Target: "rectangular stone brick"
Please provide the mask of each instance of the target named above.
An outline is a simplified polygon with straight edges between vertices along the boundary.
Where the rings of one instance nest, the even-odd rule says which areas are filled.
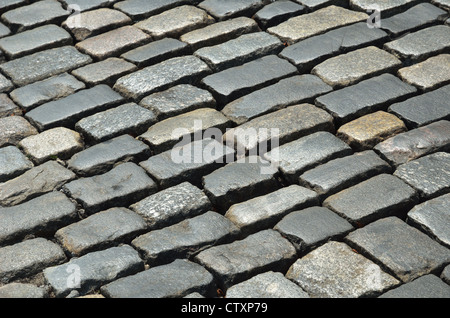
[[[450,298],[450,289],[448,285],[442,280],[434,274],[428,274],[422,276],[418,278],[413,281],[406,283],[398,287],[388,291],[380,296],[379,298],[397,298],[395,299],[404,298]]]
[[[48,298],[48,292],[43,287],[39,287],[35,285],[26,283],[10,283],[0,287],[0,297],[3,298],[22,298],[20,299],[27,298]]]
[[[170,9],[181,4],[186,1],[182,0],[155,0],[151,1],[143,0],[126,0],[124,1],[119,1],[114,4],[114,8],[119,10],[125,13],[133,18],[133,20],[137,20],[153,15],[160,13],[168,9]]]
[[[279,58],[274,55],[269,55],[253,61],[205,77],[202,81],[203,85],[213,92],[217,101],[223,104],[230,102],[235,99],[247,94],[253,91],[272,84],[284,78],[297,73],[297,69],[287,61]]]
[[[74,127],[75,123],[84,117],[91,115],[96,112],[105,110],[123,102],[124,98],[109,87],[103,84],[84,90],[83,90],[59,100],[46,103],[32,110],[25,115],[32,122],[41,130],[62,126]]]
[[[1,71],[5,73],[18,86],[23,86],[38,81],[43,80],[49,77],[60,74],[85,65],[93,61],[88,55],[80,53],[73,46],[64,46],[59,48],[49,49],[9,61],[0,66]],[[35,62],[39,60],[39,64]]]
[[[35,165],[15,146],[8,146],[0,149],[0,182],[4,182],[8,180],[18,176]]]
[[[232,18],[238,15],[251,16],[264,5],[264,0],[249,0],[233,1],[229,1],[225,2],[220,0],[204,0],[198,5],[202,8],[206,10],[213,16],[220,21]]]
[[[284,271],[292,261],[296,254],[295,249],[290,243],[277,232],[272,230],[264,230],[235,242],[212,247],[201,252],[194,259],[214,273],[220,281],[220,286],[227,288],[235,284],[243,281],[254,275],[270,270]]]
[[[307,74],[305,75],[300,75],[281,80],[277,83],[251,93],[233,101],[225,106],[222,111],[228,118],[238,125],[240,125],[254,118],[286,107],[292,105],[306,103],[311,103],[315,97],[329,92],[333,89],[319,78],[313,75]]]
[[[9,117],[0,118],[0,125],[2,128],[0,131],[0,147],[11,145],[16,145],[23,139],[29,136],[38,134],[37,129],[28,122],[24,117],[20,116],[7,116]]]
[[[295,1],[300,3],[312,10],[315,10],[332,4],[340,6],[348,6],[348,1],[346,0],[299,0],[295,0]]]
[[[389,164],[376,155],[375,151],[369,150],[345,157],[332,160],[305,172],[299,178],[299,183],[317,192],[320,196],[323,199],[344,189],[374,176],[378,174],[391,172],[391,168]]]
[[[119,79],[113,88],[128,98],[140,99],[152,93],[166,89],[177,84],[193,84],[202,77],[211,72],[207,64],[203,62],[199,59],[193,56],[186,56],[173,58],[152,66],[150,66],[134,73],[130,74]]]
[[[12,91],[10,90],[14,89],[14,85],[13,82],[6,77],[0,74],[0,93]]]
[[[254,16],[255,19],[263,29],[274,26],[289,19],[289,18],[297,16],[305,12],[306,8],[298,3],[291,1],[277,1],[268,4],[258,11]]]
[[[405,9],[413,5],[418,1],[414,0],[392,0],[384,1],[379,4],[369,0],[350,0],[350,7],[355,10],[364,11],[377,9],[383,14],[388,16]]]
[[[92,177],[79,179],[66,184],[63,189],[67,194],[78,201],[89,214],[110,208],[114,206],[121,207],[127,206],[139,200],[152,193],[156,192],[157,188],[155,183],[145,172],[142,168],[133,163],[123,163],[106,173]]]
[[[115,2],[116,0],[110,1],[112,0],[63,0],[61,1],[65,7],[73,7],[77,6],[77,7],[81,13],[82,12],[89,10],[107,6],[112,2]]]
[[[21,116],[23,113],[21,109],[9,98],[7,94],[0,94],[0,118],[3,118],[11,116]]]

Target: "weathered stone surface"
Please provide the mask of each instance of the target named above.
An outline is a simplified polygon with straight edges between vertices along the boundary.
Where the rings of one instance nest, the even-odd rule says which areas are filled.
[[[379,174],[391,172],[391,168],[388,163],[383,160],[372,150],[368,150],[344,157],[335,159],[307,171],[299,177],[299,183],[313,190],[319,194],[322,199],[338,192],[348,187]]]
[[[268,4],[261,9],[254,15],[254,19],[258,21],[262,28],[270,27],[278,24],[290,18],[301,14],[305,12],[306,8],[299,4],[292,1],[275,1],[275,2]]]
[[[72,74],[84,82],[90,85],[95,85],[103,83],[113,85],[117,79],[127,74],[137,70],[137,67],[133,64],[123,60],[124,59],[116,58],[112,57],[105,60],[82,67],[73,71]]]
[[[88,213],[94,213],[115,206],[120,207],[127,206],[135,202],[156,191],[157,187],[155,183],[145,172],[142,168],[133,163],[123,163],[108,172],[104,174],[88,178],[84,178],[73,181],[64,186],[64,191],[79,202]]]
[[[204,0],[198,5],[202,8],[206,10],[213,16],[220,21],[234,17],[237,15],[243,15],[250,16],[259,9],[263,6],[264,0],[253,0],[231,1],[226,2],[218,0]]]
[[[79,81],[71,75],[64,72],[63,74],[48,78],[48,79],[24,86],[16,89],[11,92],[10,95],[14,102],[21,106],[24,110],[28,111],[35,107],[47,102],[60,99],[72,94],[81,89],[85,88],[85,84]]]
[[[4,208],[0,208],[0,245],[5,245],[25,238],[27,235],[47,233],[53,233],[59,228],[67,225],[77,220],[78,216],[75,204],[68,199],[65,195],[60,192],[51,192],[21,204],[12,207]]]
[[[363,116],[348,123],[340,127],[337,132],[337,136],[349,144],[353,148],[359,150],[365,150],[373,148],[374,146],[383,141],[407,130],[404,122],[392,114],[383,111],[379,111],[374,113]]]
[[[61,2],[70,9],[70,8],[75,9],[77,10],[75,11],[83,12],[89,10],[107,6],[112,2],[115,1],[107,0],[62,0]]]
[[[19,278],[33,275],[39,272],[48,266],[57,265],[67,260],[61,248],[56,244],[48,240],[41,238],[35,238],[12,245],[0,248],[0,282],[7,283]]]
[[[390,0],[384,1],[380,3],[369,0],[350,0],[350,8],[357,10],[364,11],[377,9],[379,11],[383,14],[389,15],[393,13],[397,12],[414,4],[416,2],[413,0]]]
[[[211,210],[212,206],[208,198],[203,191],[187,182],[185,182],[176,186],[157,192],[130,206],[132,210],[144,218],[151,230],[159,229],[180,222],[185,219],[194,217]]]
[[[157,15],[152,16],[147,19],[135,24],[135,26],[143,30],[152,36],[153,39],[160,39],[166,37],[177,37],[182,34],[207,25],[214,22],[214,19],[203,10],[191,5],[184,5],[166,11]]]
[[[101,84],[85,90],[83,90],[59,100],[46,103],[32,110],[26,114],[26,117],[36,125],[40,130],[44,130],[60,126],[65,126],[73,129],[76,122],[82,118],[115,106],[124,101],[124,98],[105,84]]]
[[[26,4],[26,0],[5,0],[1,2],[0,7],[0,12],[5,12],[9,10],[13,9],[22,5]]]
[[[153,112],[134,103],[128,103],[117,107],[103,111],[82,119],[75,124],[75,129],[83,134],[88,141],[101,142],[111,138],[119,136],[123,134],[131,134],[135,136],[142,133],[157,120]]]
[[[297,73],[297,69],[287,61],[279,58],[274,55],[269,55],[250,62],[205,77],[202,81],[203,85],[212,91],[218,101],[224,104],[249,93],[255,90],[272,84],[277,81],[289,76]]]
[[[62,159],[64,160],[70,158],[75,153],[83,149],[84,144],[79,133],[63,127],[58,127],[43,132],[37,135],[30,136],[20,141],[19,146],[37,165],[49,160],[56,158]]]
[[[292,185],[280,189],[266,195],[260,196],[241,203],[233,204],[224,215],[237,225],[242,233],[253,233],[263,229],[272,227],[286,215],[290,212],[319,204],[318,197],[315,192],[296,185]]]
[[[137,237],[131,243],[143,256],[149,265],[169,263],[178,258],[190,258],[197,253],[213,245],[223,244],[235,237],[239,230],[233,223],[223,216],[215,212],[209,211],[204,214],[188,219],[176,224],[159,230],[155,230]]]
[[[334,87],[340,87],[354,84],[369,77],[375,76],[384,73],[394,71],[402,65],[400,60],[391,54],[374,46],[370,46],[370,47],[359,49],[358,50],[331,58],[319,64],[312,69],[312,73],[318,76],[326,83]],[[358,63],[354,63],[355,60],[359,61]]]
[[[294,263],[286,274],[287,278],[295,282],[312,297],[325,298],[345,298],[374,297],[399,284],[398,280],[386,273],[377,265],[363,256],[352,251],[350,247],[343,243],[332,241],[314,250]]]
[[[352,154],[352,149],[344,142],[329,132],[317,132],[310,135],[306,136],[273,149],[264,155],[264,159],[269,160],[271,163],[279,168],[283,176],[291,183],[297,183],[300,175],[307,170],[333,159]]]
[[[185,260],[176,260],[170,264],[154,267],[134,275],[119,279],[100,288],[102,294],[110,298],[178,298],[183,297],[194,292],[198,292],[199,294],[209,296],[214,294],[214,285],[213,276],[208,271],[198,264]]]
[[[450,280],[450,265],[447,265],[442,272],[441,276],[439,277],[443,280],[448,284],[449,284]]]
[[[320,9],[311,13],[301,15],[297,17],[294,17],[274,27],[268,28],[267,31],[278,36],[282,40],[292,44],[299,41],[314,35],[320,34],[335,28],[362,21],[366,20],[369,16],[365,13],[352,11],[335,5],[333,5]]]
[[[331,4],[342,6],[348,6],[348,1],[346,0],[296,0],[294,1],[299,2],[305,6],[312,10],[314,10],[327,6]]]
[[[112,208],[107,210],[94,214],[80,221],[61,228],[55,233],[55,237],[60,243],[64,250],[68,252],[71,256],[80,256],[92,251],[103,249],[128,240],[133,237],[142,233],[146,230],[147,226],[144,220],[137,214],[125,208]]]
[[[140,105],[152,111],[157,117],[159,121],[162,120],[201,108],[215,108],[216,103],[211,93],[206,90],[187,84],[181,84],[172,87],[167,90],[157,93],[155,93],[141,100]]]
[[[6,92],[11,91],[14,87],[13,83],[9,79],[4,76],[0,74],[0,92]]]
[[[0,118],[0,125],[2,128],[0,131],[0,147],[7,145],[16,145],[23,139],[29,136],[38,134],[38,132],[25,118],[18,116],[9,116],[11,117]]]
[[[424,155],[439,151],[448,151],[450,146],[450,121],[439,121],[397,135],[382,142],[373,148],[374,150],[381,154],[391,165],[398,166],[402,164],[418,158]]]
[[[295,256],[295,248],[277,232],[272,230],[266,230],[253,234],[242,240],[235,241],[232,243],[214,246],[199,253],[194,259],[214,273],[216,277],[220,280],[220,285],[226,288],[243,281],[254,275],[271,270],[279,270],[283,271],[292,261]]]
[[[207,64],[203,62],[199,59],[193,56],[186,56],[173,58],[152,66],[150,66],[134,73],[125,76],[119,79],[113,87],[127,98],[141,99],[147,95],[170,87],[177,84],[190,84],[194,83],[207,74],[211,72]]]
[[[75,174],[54,161],[50,161],[33,168],[21,175],[4,183],[0,184],[0,205],[7,206],[15,205],[52,191],[61,188],[63,184],[75,178]]]
[[[7,94],[0,94],[0,118],[2,118],[12,116],[18,116],[22,115],[22,110],[9,98]]]
[[[380,174],[335,194],[329,197],[323,202],[323,206],[329,208],[350,221],[354,224],[366,224],[382,217],[397,215],[403,215],[418,202],[416,191],[397,177],[387,174]],[[363,202],[360,198],[364,198]]]
[[[380,298],[407,298],[411,299],[416,298],[431,298],[435,299],[440,298],[450,298],[450,286],[446,284],[440,279],[436,276],[432,274],[428,274],[418,278],[415,280],[393,289],[381,295]]]
[[[257,275],[245,281],[230,287],[226,292],[226,298],[280,298],[309,298],[308,294],[302,290],[299,286],[284,277],[282,273],[278,272],[268,271],[268,272]]]
[[[431,2],[434,4],[439,6],[443,8],[448,10],[449,8],[450,10],[450,5],[448,1],[449,0],[432,0]]]
[[[347,221],[328,209],[323,207],[311,207],[309,208],[292,212],[287,215],[279,222],[275,225],[274,229],[278,231],[293,244],[300,253],[313,249],[330,240],[334,240],[341,238],[353,229],[353,226]]]
[[[400,165],[394,173],[394,175],[400,178],[417,190],[422,198],[427,199],[435,197],[450,191],[450,154],[443,152],[437,152],[406,163],[402,165]]]
[[[3,182],[13,178],[21,174],[34,166],[32,162],[15,146],[8,146],[0,149],[0,182]]]
[[[45,298],[47,298],[48,294],[45,288],[39,287],[32,284],[20,283],[11,283],[0,287],[0,298],[5,299],[7,298],[18,299]]]
[[[50,285],[56,297],[63,297],[68,295],[72,290],[76,290],[79,294],[84,295],[95,290],[101,286],[115,280],[125,276],[132,275],[140,271],[144,270],[144,265],[137,252],[131,246],[125,245],[118,247],[113,247],[104,251],[94,252],[78,258],[72,259],[68,262],[64,264],[47,268],[43,271],[46,282]],[[72,281],[75,273],[80,273],[79,281]]]
[[[84,65],[92,61],[90,57],[77,51],[73,46],[64,46],[58,48],[50,49],[25,56],[24,57],[9,61],[1,65],[0,68],[5,74],[9,76],[16,85],[22,86],[71,70]]]
[[[76,174],[84,177],[107,172],[110,169],[121,162],[135,161],[136,162],[143,160],[150,156],[150,149],[142,142],[137,140],[129,135],[123,135],[90,147],[72,156],[67,162],[67,167],[76,173]]]
[[[140,19],[152,15],[160,13],[163,11],[171,8],[181,4],[186,1],[180,0],[155,0],[151,1],[143,0],[126,0],[124,1],[120,1],[114,4],[114,8],[119,10],[125,13],[130,16],[134,19]]]
[[[374,222],[349,234],[346,238],[351,244],[355,245],[371,258],[375,259],[402,281],[407,282],[413,280],[418,277],[433,272],[442,267],[449,262],[450,256],[450,250],[440,245],[425,234],[407,224],[396,217],[389,217]]]
[[[386,109],[388,105],[400,99],[408,97],[417,92],[416,88],[403,82],[392,74],[384,74],[362,81],[357,84],[337,90],[323,96],[320,96],[316,99],[315,104],[329,111],[335,118],[338,124],[346,123],[361,116],[377,111]]]
[[[450,224],[450,193],[430,200],[416,206],[407,213],[408,218],[406,222],[417,227],[438,240],[442,244],[450,248],[450,234],[448,231]]]
[[[182,146],[177,146],[169,150],[153,156],[140,164],[158,183],[163,189],[183,182],[188,181],[197,186],[201,187],[202,183],[201,178],[226,164],[235,160],[235,150],[214,139],[206,138],[205,139],[197,140]]]

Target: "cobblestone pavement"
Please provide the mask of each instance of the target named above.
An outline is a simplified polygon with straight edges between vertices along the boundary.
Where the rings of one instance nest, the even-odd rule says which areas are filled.
[[[450,52],[449,1],[383,0],[302,0],[280,1],[256,0],[58,0],[1,0],[0,9],[0,297],[202,297],[209,298],[450,297]]]

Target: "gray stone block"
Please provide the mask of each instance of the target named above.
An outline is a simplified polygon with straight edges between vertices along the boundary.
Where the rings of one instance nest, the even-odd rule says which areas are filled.
[[[0,118],[0,124],[2,128],[0,131],[0,147],[11,145],[17,145],[20,141],[29,136],[38,134],[37,129],[33,126],[24,118],[20,116],[8,116],[10,117]]]
[[[18,176],[34,166],[32,162],[15,146],[8,146],[0,149],[0,182],[4,182],[8,180]]]
[[[161,12],[181,4],[185,1],[181,0],[156,0],[152,1],[142,0],[126,0],[124,1],[120,1],[114,4],[114,8],[119,10],[125,13],[133,18],[138,20]]]
[[[261,9],[254,15],[254,19],[258,21],[262,28],[267,28],[278,24],[290,18],[301,14],[307,11],[305,7],[295,2],[291,1],[276,1],[266,5]]]
[[[45,288],[36,286],[32,284],[22,283],[10,283],[0,287],[0,298],[4,299],[8,298],[15,299],[24,299],[43,298],[48,298],[48,293]]]
[[[263,0],[253,0],[233,1],[229,1],[225,2],[220,0],[204,0],[198,5],[202,8],[206,10],[213,16],[220,21],[232,18],[238,15],[243,15],[250,16],[258,10],[263,6],[264,2]]]
[[[2,118],[12,116],[21,116],[23,113],[19,106],[14,103],[8,96],[7,94],[3,93],[4,94],[0,94],[0,118]]]
[[[90,64],[72,71],[72,74],[90,86],[101,84],[113,85],[117,79],[132,72],[137,70],[137,67],[133,64],[119,58],[112,57],[105,60],[95,63]]]
[[[397,298],[395,299],[404,298],[412,299],[415,298],[450,298],[450,286],[446,284],[440,279],[436,275],[429,274],[418,278],[413,281],[393,289],[381,295],[380,298]]]

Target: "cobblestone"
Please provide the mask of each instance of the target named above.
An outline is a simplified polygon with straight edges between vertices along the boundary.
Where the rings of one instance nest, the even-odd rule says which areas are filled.
[[[11,283],[0,287],[0,298],[7,299],[5,298],[20,299],[46,298],[47,298],[48,294],[46,290],[42,287],[38,287],[32,284],[15,283]]]
[[[0,149],[0,182],[3,182],[13,178],[21,174],[34,166],[32,162],[15,146],[8,146]]]
[[[22,110],[9,98],[7,94],[0,94],[0,118],[2,118],[10,116],[14,116],[18,115],[18,116],[22,115]]]
[[[429,274],[418,278],[415,280],[387,292],[381,295],[380,298],[411,298],[409,299],[418,298],[450,298],[450,287],[446,284],[436,276],[431,274]]]
[[[305,12],[305,7],[297,3],[290,1],[277,1],[267,5],[258,11],[254,16],[255,19],[263,29],[277,25],[285,20],[298,15]]]
[[[27,137],[38,134],[38,132],[27,120],[22,117],[18,116],[9,116],[11,117],[0,118],[0,122],[2,129],[0,132],[0,147],[7,145],[16,145],[22,140]]]

